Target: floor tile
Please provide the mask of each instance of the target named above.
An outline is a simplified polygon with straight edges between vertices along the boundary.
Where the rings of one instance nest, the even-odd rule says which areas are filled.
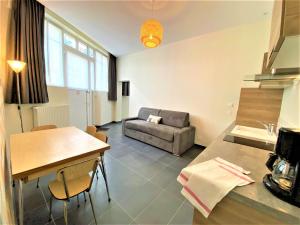
[[[149,206],[144,209],[140,215],[139,215],[134,219],[137,224],[167,224],[171,219],[174,214],[181,204],[183,202],[173,195],[165,191],[162,191],[159,196],[153,200]]]
[[[45,203],[39,207],[34,209],[28,210],[26,212],[24,216],[24,223],[25,225],[38,224],[43,224],[48,223],[49,213],[49,211]]]
[[[185,197],[181,194],[182,186],[177,180],[178,179],[173,179],[173,180],[169,182],[169,183],[164,189],[169,192],[172,193],[179,198],[183,200],[185,200]]]
[[[152,178],[151,181],[152,182],[162,188],[164,188],[168,186],[170,182],[171,182],[177,179],[178,173],[178,171],[173,168],[166,166],[168,167],[166,167]]]
[[[132,218],[135,218],[146,206],[150,204],[153,199],[157,197],[162,190],[162,189],[158,187],[150,182],[148,182],[143,185],[132,190],[131,191],[130,193],[126,193],[126,195],[121,199],[118,202],[126,211]]]
[[[126,213],[122,208],[116,205],[110,209],[105,212],[102,216],[98,217],[97,218],[97,223],[103,225],[113,224],[124,225],[133,223],[133,221]],[[91,223],[94,224],[94,222]]]
[[[193,221],[193,214],[194,210],[192,206],[186,203],[183,203],[179,209],[178,209],[176,213],[172,219],[169,223],[171,225],[191,225]]]

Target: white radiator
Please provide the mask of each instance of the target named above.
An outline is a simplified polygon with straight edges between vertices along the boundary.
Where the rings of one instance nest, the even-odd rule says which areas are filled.
[[[69,126],[69,106],[67,105],[56,105],[52,106],[45,106],[33,107],[34,126],[38,126],[51,124],[55,125],[59,127],[64,127]]]

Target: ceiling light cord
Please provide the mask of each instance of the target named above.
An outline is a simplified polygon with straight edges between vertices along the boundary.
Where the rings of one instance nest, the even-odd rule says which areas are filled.
[[[154,0],[151,1],[152,5],[152,18],[154,18]]]

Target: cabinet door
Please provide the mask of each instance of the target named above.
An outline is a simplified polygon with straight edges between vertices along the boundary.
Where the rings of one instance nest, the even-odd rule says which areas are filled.
[[[284,2],[286,0],[275,0],[273,8],[272,19],[271,26],[271,30],[268,55],[268,60],[272,62],[273,61],[272,58],[274,58],[276,53],[278,51],[283,40],[283,35],[282,37],[283,31],[283,26]]]
[[[290,36],[299,35],[300,33],[300,0],[285,0],[285,5],[284,22],[283,35],[286,36]]]

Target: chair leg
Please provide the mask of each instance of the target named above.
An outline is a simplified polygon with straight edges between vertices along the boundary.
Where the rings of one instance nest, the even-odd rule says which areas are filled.
[[[88,192],[89,197],[92,209],[93,214],[95,221],[96,225],[97,225],[97,221],[96,218],[93,204],[90,193]]]
[[[50,222],[51,221],[52,207],[52,194],[50,197],[50,208],[49,217],[48,221]]]
[[[79,199],[79,195],[77,195],[77,208],[81,207],[80,206]]]
[[[96,171],[96,177],[98,181],[98,168]]]
[[[87,201],[86,198],[85,192],[83,192],[85,203]]]
[[[39,179],[41,178],[38,178],[37,181],[36,188],[39,188]]]
[[[105,163],[104,165],[103,155],[101,155],[100,158],[101,162],[102,172],[106,187],[106,189],[108,197],[108,201],[110,202],[111,200],[108,186],[107,177],[105,169]]]
[[[65,224],[68,225],[68,208],[67,210],[68,206],[67,208],[67,203],[65,200],[64,205],[64,214]]]

